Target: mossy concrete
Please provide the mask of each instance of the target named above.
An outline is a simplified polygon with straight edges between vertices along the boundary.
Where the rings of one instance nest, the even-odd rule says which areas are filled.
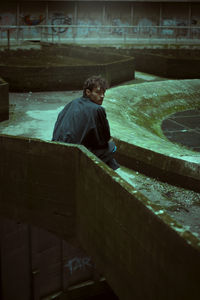
[[[0,121],[8,120],[9,118],[9,87],[7,82],[1,78],[0,79]]]
[[[164,179],[169,182],[198,190],[200,157],[199,153],[194,151],[179,144],[170,142],[163,133],[161,127],[162,121],[168,116],[176,112],[194,108],[199,109],[200,85],[200,80],[195,80],[170,80],[124,85],[107,90],[103,105],[105,106],[110,124],[112,136],[116,139],[118,146],[117,156],[124,165],[157,178]],[[8,134],[32,137],[38,137],[42,139],[51,139],[54,124],[58,113],[68,101],[80,96],[82,91],[76,93],[72,92],[47,93],[17,94],[12,95],[15,99],[11,108],[12,114],[10,121],[1,124],[1,132]],[[172,168],[174,163],[177,168]],[[187,177],[187,180],[181,180]]]
[[[82,146],[61,144],[34,140],[30,138],[22,138],[2,135],[0,149],[1,176],[2,188],[0,192],[0,210],[2,215],[43,227],[67,239],[79,239],[89,255],[93,257],[98,269],[106,278],[108,282],[120,299],[170,299],[175,300],[190,299],[191,295],[195,298],[199,296],[200,245],[199,238],[172,218],[163,207],[152,201],[126,182]],[[200,157],[198,153],[167,140],[163,134],[160,126],[164,118],[174,112],[199,107],[199,90],[200,80],[168,80],[161,82],[147,83],[121,86],[109,89],[106,94],[104,102],[111,128],[111,132],[117,141],[119,162],[133,169],[138,168],[140,172],[151,171],[156,177],[166,173],[172,177],[172,182],[176,184],[176,178],[183,179],[181,184],[190,180],[190,185],[194,184],[192,188],[199,188],[199,175]],[[36,120],[31,119],[31,126],[25,126],[25,118],[20,111],[20,117],[25,129],[19,134],[29,136],[38,135],[40,124],[39,120],[45,116],[45,107],[35,101],[34,105]],[[57,94],[49,96],[50,103],[46,103],[46,115],[51,104],[56,102],[56,109],[67,101]],[[21,123],[15,122],[10,125],[10,133],[17,135],[22,128]],[[43,136],[48,127],[45,122],[42,129]],[[33,97],[43,97],[47,101],[44,95],[36,93]],[[52,119],[53,114],[49,114],[48,119]]]
[[[124,166],[128,168],[142,173],[146,175],[168,183],[199,192],[200,192],[200,166],[199,162],[200,158],[195,162],[185,162],[177,158],[171,157],[134,145],[115,139],[118,150],[116,153],[116,159]]]
[[[113,171],[107,171],[100,165],[100,170],[96,164],[92,168],[92,163],[87,156],[81,156],[80,176],[82,179],[79,183],[78,187],[82,194],[82,198],[78,205],[79,238],[87,251],[94,256],[97,266],[105,275],[108,282],[120,299],[187,299],[191,293],[195,299],[199,292],[198,282],[200,278],[194,262],[194,267],[192,267],[191,257],[195,258],[197,264],[200,263],[200,253],[197,244],[193,248],[194,254],[187,252],[196,238],[192,237],[188,231],[185,231],[158,206],[150,201],[117,177]],[[106,186],[110,186],[108,190],[103,189]],[[188,246],[185,242],[188,236]],[[179,240],[180,235],[184,240]],[[95,181],[97,185],[95,189]],[[122,271],[126,269],[125,273]]]
[[[86,149],[82,146],[40,141],[40,140],[0,135],[1,188],[0,193],[0,207],[1,215],[45,228],[67,240],[79,240],[87,253],[93,257],[98,270],[105,276],[109,284],[120,299],[160,299],[185,300],[191,297],[198,298],[199,292],[200,264],[200,240],[186,230],[172,219],[169,215],[142,195]]]
[[[122,163],[126,166],[147,174],[162,178],[169,182],[190,188],[194,188],[199,192],[200,168],[200,154],[178,144],[170,142],[164,135],[161,128],[162,121],[168,116],[175,112],[194,108],[199,109],[200,89],[200,80],[168,80],[164,81],[120,86],[111,89],[107,92],[105,104],[107,114],[111,124],[112,136],[115,137],[118,145],[118,150],[117,154]]]

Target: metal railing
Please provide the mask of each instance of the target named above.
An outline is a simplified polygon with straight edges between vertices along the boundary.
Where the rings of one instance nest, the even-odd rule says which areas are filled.
[[[169,42],[177,43],[181,41],[185,41],[200,42],[200,27],[194,26],[112,26],[108,25],[104,26],[86,25],[53,25],[17,26],[0,25],[0,45],[5,44],[10,45],[11,43],[20,44],[27,40],[34,40],[54,42],[58,43],[65,42],[63,43],[72,42],[76,43],[80,42],[89,43],[91,42],[112,43],[118,42],[123,43],[127,43],[135,41],[140,42],[143,40],[148,40],[148,42],[160,42],[171,43]]]

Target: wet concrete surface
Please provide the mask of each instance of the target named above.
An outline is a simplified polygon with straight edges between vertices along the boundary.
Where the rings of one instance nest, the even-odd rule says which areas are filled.
[[[44,140],[51,140],[54,125],[58,114],[65,105],[72,100],[82,95],[82,91],[65,91],[67,92],[10,93],[10,120],[0,123],[0,133],[17,136],[23,136],[33,138],[38,138]],[[188,230],[200,238],[200,226],[199,222],[200,210],[200,194],[195,192],[167,184],[141,174],[132,170],[121,167],[117,172],[122,178],[147,197],[158,205],[178,222],[183,226],[184,230]],[[133,119],[128,115],[125,106],[125,119],[121,119],[117,111],[113,111],[113,107],[121,109],[124,105],[131,109],[131,105],[123,103],[123,91],[121,94],[122,102],[115,103],[115,94],[112,92],[117,89],[113,88],[108,91],[108,96],[105,97],[105,106],[108,113],[108,118],[110,122],[111,132],[115,137],[117,131],[119,137],[130,142],[130,135],[134,130],[135,135],[131,135],[132,142],[137,142],[137,134],[140,142],[144,143],[144,147],[157,147],[158,151],[161,147],[160,141],[162,139],[151,132],[147,134],[146,131],[141,131],[139,124],[135,124]],[[182,157],[187,157],[189,160],[200,161],[200,155],[196,152],[175,146],[169,142],[166,148]],[[136,90],[141,83],[146,83],[162,81],[166,79],[136,71],[136,79],[124,85],[139,84],[135,86]],[[143,89],[143,94],[149,91],[149,84],[144,91]],[[176,126],[183,126],[179,124]]]
[[[198,110],[189,110],[173,114],[168,118],[163,121],[162,125],[162,129],[164,133],[166,136],[170,141],[179,143],[191,148],[195,151],[196,151],[200,152],[200,109]]]

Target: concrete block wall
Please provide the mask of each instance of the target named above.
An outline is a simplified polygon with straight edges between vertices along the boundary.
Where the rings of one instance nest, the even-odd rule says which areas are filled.
[[[9,119],[9,86],[7,82],[1,78],[0,79],[0,121],[3,121]]]

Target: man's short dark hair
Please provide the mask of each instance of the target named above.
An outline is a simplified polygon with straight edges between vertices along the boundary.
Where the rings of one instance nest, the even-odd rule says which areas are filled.
[[[83,97],[87,96],[86,95],[86,89],[89,89],[91,92],[93,89],[94,88],[99,87],[103,90],[105,91],[108,87],[108,83],[107,80],[100,76],[94,76],[96,75],[92,76],[85,80],[83,87]]]

